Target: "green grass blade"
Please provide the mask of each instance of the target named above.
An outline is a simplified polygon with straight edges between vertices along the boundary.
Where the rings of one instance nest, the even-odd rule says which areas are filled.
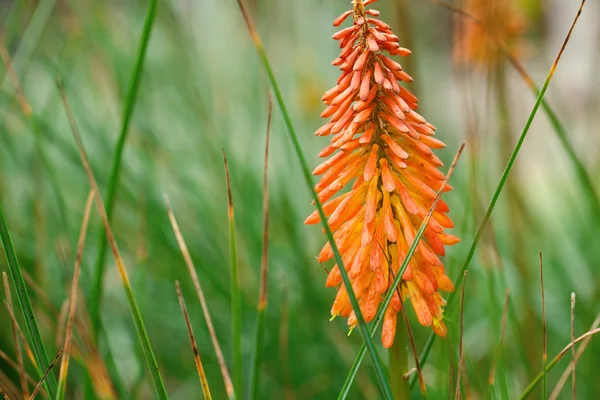
[[[28,292],[14,248],[1,206],[0,207],[0,236],[12,279],[15,287],[18,300],[32,345],[32,349],[36,360],[41,371],[46,370],[50,365],[45,346],[44,346]],[[55,376],[52,371],[44,383],[46,390],[51,397],[54,397],[57,385]]]
[[[158,0],[150,0],[148,7],[135,63],[131,76],[123,110],[122,123],[119,137],[115,147],[105,201],[108,221],[112,221],[117,188],[121,169],[121,164],[124,147],[129,131],[129,126],[137,99],[145,58],[157,11]],[[100,312],[102,297],[106,250],[108,244],[105,235],[100,235],[94,271],[94,277],[90,297],[89,306],[93,332],[97,335],[99,327]]]
[[[263,237],[260,282],[259,297],[257,307],[257,315],[254,352],[253,357],[251,379],[251,399],[258,400],[259,389],[260,363],[262,346],[265,329],[265,320],[267,304],[268,284],[268,264],[269,234],[269,208],[268,185],[268,169],[269,145],[272,111],[272,98],[270,95],[268,113],[264,165],[263,192]]]
[[[157,361],[151,346],[149,338],[145,328],[141,314],[133,293],[129,277],[108,220],[105,207],[99,192],[97,183],[94,176],[73,115],[67,100],[65,92],[61,82],[59,80],[57,84],[62,98],[69,122],[89,183],[94,194],[97,210],[100,215],[106,236],[115,260],[130,309],[138,337],[144,353],[153,381],[158,398],[162,400],[168,398],[162,377],[159,370]]]
[[[415,251],[434,211],[454,170],[465,145],[463,144],[459,149],[440,188],[434,201],[422,223],[413,241],[401,266],[399,271],[394,278],[391,288],[397,288],[408,265]],[[364,358],[366,351],[365,345],[363,344],[348,374],[338,398],[340,400],[345,399],[348,395],[352,384],[355,378],[359,368]],[[383,318],[385,311],[389,305],[393,296],[395,290],[389,290],[385,298],[380,306],[370,330],[370,335],[372,338]]]
[[[187,268],[197,293],[202,309],[212,343],[216,354],[223,379],[226,392],[229,400],[233,400],[237,399],[233,385],[221,348],[219,344],[214,326],[208,308],[205,296],[188,249],[170,204],[167,196],[165,194],[165,202],[169,219],[181,253],[184,259]]]
[[[539,108],[555,72],[564,51],[581,13],[585,0],[583,0],[571,27],[555,60],[549,72],[542,88],[538,96],[524,128],[505,168],[482,221],[479,226],[468,253],[455,282],[456,289],[462,282],[463,276],[473,258],[476,249],[489,221],[489,220],[514,164]],[[420,360],[421,365],[424,365],[427,359],[436,338],[434,334],[431,334],[423,350]],[[447,303],[447,309],[451,306],[455,297],[455,291],[448,296]],[[411,379],[411,389],[416,381],[414,375]]]
[[[77,297],[79,289],[79,278],[81,269],[81,265],[90,215],[93,204],[93,193],[89,193],[85,209],[78,242],[77,252],[74,270],[71,287],[71,291],[69,301],[69,307],[64,344],[64,356],[61,361],[58,386],[56,400],[63,400],[65,396],[73,334],[73,323],[75,315],[77,302]]]
[[[542,372],[543,376],[542,377],[542,399],[547,399],[547,328],[546,321],[545,298],[545,293],[543,271],[543,257],[541,251],[539,256],[540,264],[540,274],[541,290],[542,312],[542,321],[543,337]]]
[[[179,281],[175,281],[176,291],[182,313],[186,324],[195,362],[204,397],[205,400],[212,400],[212,396],[210,390],[207,378],[206,377],[194,334],[184,298],[180,286]]]
[[[235,392],[240,396],[242,392],[242,345],[241,347],[242,335],[241,296],[240,292],[238,260],[234,210],[229,170],[226,155],[223,148],[223,156],[226,175],[227,190],[228,194],[229,244],[231,291],[232,338],[233,370],[233,380]]]
[[[301,167],[304,178],[317,207],[318,212],[324,227],[326,235],[334,253],[334,257],[341,273],[343,282],[348,294],[350,302],[357,318],[359,331],[366,345],[374,366],[379,384],[382,390],[385,399],[389,400],[393,400],[390,385],[382,363],[378,355],[360,308],[358,301],[354,292],[349,278],[326,217],[316,192],[309,167],[301,148],[300,143],[288,111],[278,84],[266,53],[259,36],[253,25],[245,8],[241,0],[237,1],[250,32],[251,37],[257,49],[261,61],[266,71],[272,89],[283,117],[288,132]]]

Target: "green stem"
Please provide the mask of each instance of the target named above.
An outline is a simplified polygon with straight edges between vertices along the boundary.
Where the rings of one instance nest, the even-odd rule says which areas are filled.
[[[390,381],[392,388],[392,392],[395,400],[402,400],[410,398],[410,388],[407,379],[404,379],[404,375],[408,372],[408,355],[406,335],[406,329],[403,324],[399,324],[398,323],[394,342],[392,346],[389,350],[389,359]]]
[[[233,376],[235,392],[240,396],[242,392],[242,360],[241,337],[241,306],[239,276],[239,272],[237,258],[237,251],[235,225],[235,221],[232,208],[229,226],[230,246],[230,260],[231,282],[231,302],[232,324],[233,352]]]
[[[40,372],[47,370],[50,364],[44,344],[42,340],[29,295],[13,245],[1,206],[0,207],[0,237],[16,292],[18,300],[32,345],[32,349]],[[44,386],[52,399],[57,387],[57,383],[54,372],[51,370],[44,382]]]
[[[251,392],[251,399],[255,400],[259,400],[259,381],[260,357],[263,340],[264,336],[265,329],[265,325],[266,307],[258,310],[256,327],[255,342],[255,347],[253,360],[252,365]]]
[[[150,0],[148,7],[134,68],[132,72],[124,107],[123,112],[122,124],[119,137],[114,152],[106,196],[105,204],[109,223],[112,221],[117,188],[119,180],[123,150],[129,131],[130,122],[137,99],[145,57],[149,41],[156,15],[158,0]],[[103,281],[107,244],[107,240],[104,234],[101,234],[99,239],[98,250],[94,272],[94,279],[90,297],[90,313],[93,334],[97,336],[99,329],[100,312],[103,288]]]

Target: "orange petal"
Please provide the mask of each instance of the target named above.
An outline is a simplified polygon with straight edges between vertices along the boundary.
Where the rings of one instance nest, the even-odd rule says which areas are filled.
[[[390,307],[386,312],[384,316],[384,321],[382,329],[382,342],[384,347],[388,348],[392,347],[394,340],[396,331],[397,315]]]

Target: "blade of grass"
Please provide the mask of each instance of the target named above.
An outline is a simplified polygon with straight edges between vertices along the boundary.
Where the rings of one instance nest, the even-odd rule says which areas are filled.
[[[96,181],[92,171],[73,115],[70,107],[68,103],[62,82],[57,81],[57,85],[59,90],[78,150],[92,190],[94,194],[97,210],[101,216],[102,224],[114,257],[127,299],[141,346],[142,346],[144,353],[153,381],[157,395],[161,399],[167,399],[168,397],[149,338],[144,325],[143,320],[133,293],[130,282],[129,277],[122,259],[113,233],[110,227],[104,204],[100,195]]]
[[[464,271],[463,280],[461,289],[460,308],[460,314],[459,337],[459,355],[457,367],[457,375],[455,395],[455,400],[459,400],[461,391],[461,378],[464,366],[463,340],[464,332],[464,308],[465,288],[467,275],[468,271]]]
[[[9,315],[9,317],[16,328],[19,336],[21,340],[24,344],[26,352],[30,361],[40,376],[42,373],[37,362],[35,358],[34,352],[32,351],[30,347],[27,343],[25,336],[18,323],[15,315],[12,309],[5,300],[4,303],[5,306]]]
[[[551,371],[552,369],[565,354],[576,344],[587,339],[596,334],[600,333],[600,328],[596,328],[591,330],[580,336],[573,341],[568,344],[554,359],[547,364],[545,370],[539,373],[534,379],[525,389],[519,397],[520,400],[527,398],[535,388],[539,382],[543,379],[543,375]]]
[[[222,148],[223,159],[226,176],[226,180],[228,199],[228,217],[229,239],[229,247],[231,290],[232,343],[233,365],[233,382],[236,393],[241,396],[242,390],[242,347],[241,343],[242,329],[241,302],[241,291],[239,281],[239,273],[234,210],[232,195],[230,176],[225,150]]]
[[[236,399],[236,395],[230,375],[228,371],[224,356],[218,341],[203,291],[185,241],[181,233],[179,226],[172,210],[167,196],[165,194],[165,202],[167,209],[170,222],[182,254],[197,293],[200,302],[211,339],[219,364],[227,395],[230,400]]]
[[[16,371],[20,370],[19,369],[19,366],[17,362],[13,361],[8,355],[1,350],[0,351],[0,359],[4,360],[8,365],[10,367]],[[34,386],[38,383],[30,376],[30,375],[25,372],[25,380]],[[43,393],[47,396],[45,391],[41,392]],[[25,398],[29,398],[29,394],[28,396]]]
[[[547,327],[546,323],[545,300],[545,292],[543,272],[543,257],[540,251],[539,258],[539,268],[540,274],[542,310],[542,319],[543,341],[543,352],[542,359],[543,367],[542,374],[543,372],[542,381],[542,399],[547,399]]]
[[[586,338],[577,350],[575,357],[574,362],[570,364],[563,373],[551,395],[549,400],[554,400],[558,398],[563,387],[568,379],[569,376],[573,371],[576,363],[582,355],[591,340],[591,336]],[[594,330],[600,326],[600,314],[598,314],[591,327],[590,330]],[[572,339],[572,346],[574,347],[575,340]]]
[[[455,168],[465,146],[464,142],[458,150],[432,205],[429,210],[416,234],[415,238],[410,247],[400,269],[394,278],[392,286],[393,290],[388,291],[384,300],[380,306],[373,323],[371,326],[369,335],[372,337],[377,329],[383,318],[384,313],[392,299],[393,293],[400,283],[402,276],[414,254],[422,236],[428,224],[448,182]],[[338,399],[345,399],[347,396],[361,364],[364,358],[366,351],[366,346],[363,344],[357,355],[354,363],[339,394]],[[421,368],[423,364],[421,361]]]
[[[553,63],[524,128],[510,158],[507,163],[487,210],[473,240],[468,253],[455,282],[455,287],[460,285],[463,274],[470,264],[476,249],[490,219],[493,211],[506,182],[522,146],[525,140],[545,94],[547,90],[573,31],[581,14],[585,1],[583,0],[574,19],[569,31],[554,62]],[[420,359],[423,366],[426,362],[436,337],[432,333],[425,345]],[[448,296],[446,308],[449,308],[454,300],[454,292]],[[411,380],[411,388],[415,383],[414,376]]]
[[[269,100],[264,162],[263,191],[263,237],[261,265],[259,296],[257,307],[257,316],[255,336],[255,345],[252,365],[251,384],[250,394],[252,399],[257,400],[259,391],[260,359],[265,329],[265,321],[267,304],[268,284],[268,275],[269,223],[268,172],[269,148],[269,142],[271,129],[272,111],[272,96],[269,94]]]
[[[198,373],[204,397],[205,400],[211,400],[212,398],[207,380],[201,360],[195,337],[193,331],[190,321],[186,306],[185,301],[182,294],[179,282],[177,280],[175,284],[176,288],[176,292],[186,325],[188,332],[196,366]]]
[[[131,73],[122,116],[122,123],[118,140],[115,147],[105,200],[108,222],[112,223],[112,219],[121,169],[124,146],[128,136],[130,123],[134,110],[140,85],[145,58],[157,11],[158,0],[149,0],[148,6],[134,67]],[[93,333],[96,337],[99,331],[100,315],[103,287],[103,281],[107,243],[106,235],[100,235],[94,273],[94,278],[89,301],[89,307],[92,323]]]
[[[128,393],[120,376],[114,361],[110,347],[106,346],[103,356],[105,360],[101,357],[95,344],[92,340],[89,331],[88,324],[81,318],[76,315],[74,321],[76,325],[79,335],[87,348],[92,355],[94,362],[85,364],[87,371],[91,380],[93,376],[102,376],[106,386],[105,391],[111,394],[110,398],[115,398],[114,393],[116,389],[120,398],[125,398],[129,397]],[[48,314],[53,321],[59,320],[59,312],[50,301],[44,292],[27,272],[23,271],[24,278],[27,284],[44,304],[48,310]]]
[[[19,339],[17,331],[17,326],[16,321],[12,321],[12,326],[13,340],[15,345],[15,349],[19,375],[23,396],[23,398],[29,398],[29,388],[25,376],[24,362]],[[11,311],[13,310],[13,306],[11,294],[7,274],[3,271],[2,273],[3,281],[7,304]]]
[[[287,400],[294,400],[295,396],[294,385],[293,385],[290,359],[289,342],[289,320],[290,310],[288,296],[288,288],[284,273],[281,272],[282,287],[281,294],[281,308],[279,334],[279,359],[282,370],[285,390]]]
[[[495,381],[496,366],[502,350],[504,339],[507,319],[509,303],[509,289],[507,288],[505,292],[505,296],[503,310],[501,328],[499,343],[497,348],[496,348],[492,363],[488,380],[488,384],[490,385],[490,389],[494,385]]]
[[[260,37],[244,5],[242,0],[236,0],[260,58],[268,76],[269,81],[284,119],[285,124],[301,167],[304,178],[314,200],[327,237],[333,251],[335,260],[341,273],[344,286],[348,294],[350,302],[357,318],[360,333],[365,343],[374,366],[378,381],[385,399],[392,400],[392,395],[390,385],[383,366],[370,335],[349,278],[326,217],[316,192],[309,167],[300,145],[296,132],[286,106],[281,92]]]
[[[41,379],[36,386],[33,391],[30,397],[29,396],[29,400],[34,400],[37,395],[42,387],[43,384],[46,379],[49,375],[51,371],[56,364],[58,360],[59,360],[63,353],[63,349],[61,348],[56,356],[50,364],[44,373]]]
[[[572,400],[576,400],[576,364],[577,360],[574,341],[575,341],[575,312],[576,296],[573,291],[571,294],[571,325],[572,359]]]
[[[10,235],[1,206],[0,207],[0,237],[16,292],[20,308],[22,312],[27,330],[30,338],[35,359],[37,364],[40,368],[44,368],[49,365],[49,360],[47,354],[46,349],[42,340],[38,325],[23,276],[21,270],[12,242]],[[45,382],[46,390],[52,398],[56,391],[56,379],[53,373],[49,377]]]
[[[6,400],[11,400],[9,396],[5,393],[3,389],[0,386],[0,395],[2,395],[2,397]]]
[[[63,347],[65,354],[61,361],[59,376],[58,388],[56,398],[58,400],[62,400],[65,394],[68,371],[72,337],[72,331],[77,303],[77,297],[79,285],[79,278],[88,225],[94,198],[94,193],[90,191],[85,205],[82,224],[81,226],[72,281],[68,315],[64,343]]]
[[[588,198],[592,212],[596,219],[600,219],[600,200],[596,192],[594,182],[583,163],[579,158],[569,138],[567,131],[555,112],[543,98],[541,106],[546,114],[555,133],[565,151]],[[519,74],[525,83],[536,97],[540,95],[540,90],[537,86],[534,80],[524,67],[512,53],[509,46],[501,39],[491,34],[485,23],[470,13],[452,4],[439,0],[429,0],[434,4],[439,5],[447,9],[456,14],[470,19],[480,26],[489,38],[497,43],[500,49]]]

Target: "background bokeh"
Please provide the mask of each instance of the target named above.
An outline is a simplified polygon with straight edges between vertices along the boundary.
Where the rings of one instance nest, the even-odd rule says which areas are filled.
[[[223,384],[204,319],[166,214],[163,195],[168,194],[181,226],[206,295],[219,339],[230,361],[229,269],[226,184],[220,146],[226,150],[230,164],[242,283],[244,366],[246,384],[253,345],[262,239],[262,178],[269,86],[235,0],[161,0],[124,156],[113,226],[167,388],[173,399],[199,398],[201,392],[173,282],[180,279],[214,398],[225,398]],[[62,340],[61,323],[50,309],[60,310],[68,295],[79,228],[89,186],[53,79],[62,77],[100,188],[104,192],[122,117],[122,109],[144,19],[147,1],[39,0],[1,0],[0,29],[23,89],[41,129],[36,133],[23,113],[4,64],[0,68],[0,199],[21,264],[44,291],[33,298],[49,352],[54,355]],[[541,297],[538,258],[543,251],[548,328],[548,353],[551,358],[570,342],[570,294],[577,293],[576,334],[587,331],[600,311],[600,221],[545,113],[540,110],[470,268],[466,286],[464,321],[465,381],[473,398],[515,398],[542,368]],[[437,153],[448,166],[461,141],[468,145],[451,182],[455,190],[444,195],[462,243],[450,248],[444,262],[452,280],[456,277],[507,160],[533,106],[536,97],[502,55],[489,62],[457,62],[456,46],[469,46],[461,32],[461,19],[445,8],[425,0],[381,0],[376,6],[413,55],[400,62],[417,81],[409,87],[420,97],[420,113],[438,128],[438,135],[448,146]],[[314,258],[326,239],[318,227],[302,224],[313,207],[279,111],[274,107],[269,172],[270,229],[269,296],[262,364],[261,399],[331,399],[338,394],[362,340],[357,332],[348,336],[344,319],[328,320],[335,291],[324,287],[326,274]],[[257,0],[248,2],[311,167],[318,164],[318,153],[328,140],[311,135],[320,126],[321,94],[335,84],[339,71],[330,65],[338,50],[331,21],[350,6],[347,0]],[[595,184],[599,180],[600,79],[596,71],[600,58],[600,3],[588,2],[546,97],[566,129],[569,141]],[[518,0],[512,6],[523,21],[522,31],[509,44],[540,87],[579,7],[577,0]],[[108,253],[102,319],[115,363],[132,398],[152,398],[152,388],[118,274]],[[437,341],[424,371],[430,398],[447,398],[449,370],[455,375],[458,350],[458,304],[447,310],[448,338]],[[577,366],[578,397],[592,399],[600,389],[597,368],[600,358],[600,344],[593,339]],[[82,267],[82,297],[90,292],[101,221],[94,210]],[[379,399],[378,387],[367,356],[351,394],[352,398]],[[68,398],[83,398],[86,369],[73,362]],[[12,333],[5,308],[0,306],[0,349],[14,356]],[[0,359],[1,384],[18,386],[18,374]],[[504,344],[498,351],[505,292],[511,292]],[[418,325],[410,312],[417,348],[421,350],[430,330]],[[569,355],[548,376],[551,389],[567,366]],[[495,352],[500,353],[493,390],[487,382]],[[453,3],[468,10],[470,1]],[[8,271],[2,256],[0,270]]]

